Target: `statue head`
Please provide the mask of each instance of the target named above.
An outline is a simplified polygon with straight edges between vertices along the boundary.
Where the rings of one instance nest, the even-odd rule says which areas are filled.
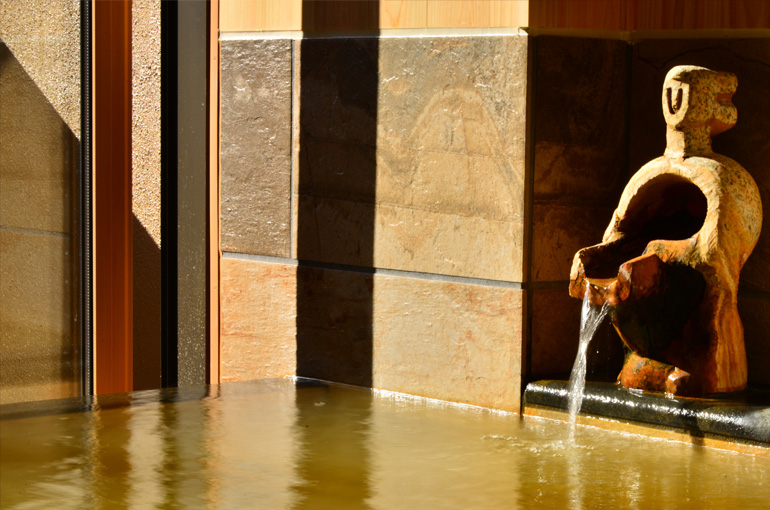
[[[664,83],[662,100],[664,117],[668,126],[676,130],[684,131],[709,125],[711,136],[724,132],[734,126],[737,121],[737,110],[731,99],[737,88],[737,77],[732,73],[715,71],[696,66],[676,66],[667,73]]]

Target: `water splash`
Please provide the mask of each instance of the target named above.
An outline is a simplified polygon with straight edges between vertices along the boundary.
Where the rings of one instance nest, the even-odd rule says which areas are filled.
[[[572,370],[568,389],[570,442],[574,441],[576,420],[582,404],[585,384],[587,348],[599,325],[607,314],[610,306],[605,302],[601,307],[591,304],[588,290],[584,296],[581,313],[581,325],[578,352]]]

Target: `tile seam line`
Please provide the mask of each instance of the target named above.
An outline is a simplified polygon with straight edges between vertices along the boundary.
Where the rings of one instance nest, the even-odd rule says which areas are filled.
[[[473,277],[460,276],[414,271],[401,270],[385,268],[376,268],[302,260],[298,260],[284,257],[251,254],[223,251],[222,255],[223,259],[242,260],[257,262],[272,263],[303,267],[361,273],[388,276],[393,276],[424,280],[458,283],[490,287],[522,290],[526,287],[524,283]]]

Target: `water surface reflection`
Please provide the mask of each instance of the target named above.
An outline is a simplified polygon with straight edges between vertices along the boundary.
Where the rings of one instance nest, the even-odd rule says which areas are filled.
[[[763,508],[770,499],[770,459],[578,426],[573,443],[566,424],[417,399],[356,388],[301,382],[274,380],[204,388],[196,395],[170,398],[164,392],[146,392],[111,401],[101,399],[89,412],[57,404],[55,413],[36,411],[25,416],[0,407],[0,507],[5,508],[199,508],[224,509],[259,508],[281,509],[524,508],[692,508],[696,509]]]

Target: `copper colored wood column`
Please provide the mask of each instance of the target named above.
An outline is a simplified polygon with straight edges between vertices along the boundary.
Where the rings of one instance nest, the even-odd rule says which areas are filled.
[[[208,122],[208,238],[208,321],[209,357],[208,384],[219,384],[219,352],[220,348],[219,335],[219,264],[220,255],[219,224],[219,205],[220,201],[219,184],[219,98],[220,92],[219,79],[219,0],[209,0],[209,86],[208,93],[209,99]]]
[[[131,0],[94,0],[93,5],[93,222],[94,324],[95,394],[101,394],[131,391],[133,382],[132,323],[132,232],[131,207]]]

